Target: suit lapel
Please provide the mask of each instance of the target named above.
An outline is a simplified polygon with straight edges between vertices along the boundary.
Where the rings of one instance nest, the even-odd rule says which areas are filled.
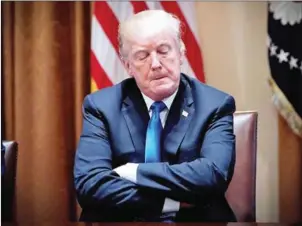
[[[146,105],[141,94],[135,83],[130,86],[132,87],[127,87],[126,93],[127,93],[125,98],[122,104],[122,113],[124,117],[131,137],[134,147],[136,151],[142,152],[143,156],[144,156],[145,143],[147,127],[149,119],[149,116]]]
[[[171,107],[169,113],[163,133],[163,138],[162,136],[163,144],[163,148],[162,152],[172,155],[175,155],[185,135],[192,118],[195,110],[193,100],[191,89],[189,85],[186,80],[182,77],[181,84],[180,82],[179,90]]]

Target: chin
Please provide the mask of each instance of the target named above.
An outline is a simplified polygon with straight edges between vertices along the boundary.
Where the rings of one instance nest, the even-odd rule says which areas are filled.
[[[160,100],[166,98],[170,96],[176,91],[177,87],[171,85],[163,84],[161,85],[160,85],[155,88],[153,93],[159,98],[156,98]]]

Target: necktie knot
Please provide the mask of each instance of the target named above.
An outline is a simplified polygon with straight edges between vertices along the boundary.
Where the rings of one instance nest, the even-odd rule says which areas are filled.
[[[157,101],[153,103],[150,108],[151,109],[153,113],[159,113],[166,108],[166,105],[161,101]]]

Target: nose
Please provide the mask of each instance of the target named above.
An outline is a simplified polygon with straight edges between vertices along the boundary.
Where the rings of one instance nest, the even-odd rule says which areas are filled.
[[[152,59],[151,65],[151,69],[154,70],[160,69],[162,66],[160,60],[158,58],[157,54],[153,52],[152,54],[151,52],[151,61]]]

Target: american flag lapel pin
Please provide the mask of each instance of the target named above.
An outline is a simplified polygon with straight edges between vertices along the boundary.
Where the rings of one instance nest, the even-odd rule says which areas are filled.
[[[188,116],[188,111],[187,113],[184,109],[183,111],[182,114],[185,118],[186,117]]]

